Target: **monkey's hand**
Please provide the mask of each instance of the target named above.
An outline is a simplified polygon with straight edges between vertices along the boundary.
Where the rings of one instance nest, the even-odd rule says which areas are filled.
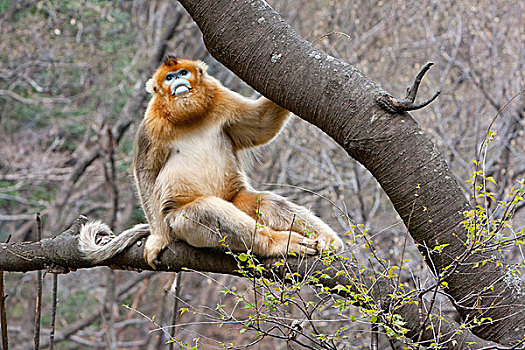
[[[152,234],[147,238],[146,243],[144,247],[144,258],[147,263],[156,270],[155,262],[161,250],[165,248],[169,244],[169,240],[166,236],[158,234],[154,234],[152,231]]]

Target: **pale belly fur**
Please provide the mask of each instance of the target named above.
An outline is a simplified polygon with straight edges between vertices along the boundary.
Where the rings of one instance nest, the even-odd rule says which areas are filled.
[[[158,175],[156,182],[156,192],[165,199],[169,196],[181,197],[197,195],[202,196],[215,196],[223,198],[234,179],[242,178],[242,171],[239,167],[231,146],[222,134],[222,128],[217,126],[197,131],[173,142],[168,160]]]

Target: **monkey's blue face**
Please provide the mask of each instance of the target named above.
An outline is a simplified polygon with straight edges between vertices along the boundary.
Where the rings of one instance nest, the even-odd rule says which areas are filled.
[[[157,69],[152,78],[147,81],[146,86],[146,91],[154,95],[166,97],[173,101],[179,100],[184,100],[196,98],[202,91],[201,85],[202,81],[205,76],[207,66],[202,62],[183,59],[177,59],[173,57],[168,57]]]
[[[189,92],[192,88],[189,80],[190,80],[192,76],[191,72],[185,69],[181,69],[175,72],[169,72],[165,77],[163,82],[164,86],[169,87],[172,96],[185,94]]]

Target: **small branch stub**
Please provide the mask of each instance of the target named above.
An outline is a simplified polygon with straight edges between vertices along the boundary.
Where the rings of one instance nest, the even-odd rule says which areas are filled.
[[[419,86],[423,77],[433,64],[431,61],[422,68],[416,77],[412,86],[407,89],[407,93],[404,100],[399,100],[395,98],[387,92],[382,92],[377,96],[376,101],[381,108],[390,113],[400,113],[420,109],[428,105],[438,97],[441,91],[439,90],[430,98],[420,103],[415,103],[415,100]]]

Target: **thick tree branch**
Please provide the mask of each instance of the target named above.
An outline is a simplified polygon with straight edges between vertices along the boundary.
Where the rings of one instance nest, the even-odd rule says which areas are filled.
[[[100,264],[96,265],[85,259],[78,249],[78,236],[81,225],[87,221],[86,217],[81,216],[65,231],[54,237],[35,242],[10,243],[0,244],[0,266],[1,270],[23,272],[46,269],[65,273],[71,270],[82,268],[88,268],[96,266],[120,266],[140,271],[153,269],[143,260],[142,249],[142,241],[138,241],[134,246],[127,250],[125,254],[121,254]],[[157,270],[166,271],[180,271],[182,267],[190,267],[195,270],[212,272],[225,273],[236,269],[235,261],[230,257],[218,251],[209,250],[204,253],[181,242],[175,242],[169,248],[164,251]]]
[[[10,243],[0,244],[0,265],[3,270],[24,272],[45,269],[62,272],[67,272],[72,269],[87,268],[98,266],[122,267],[139,271],[152,270],[143,258],[143,240],[139,241],[119,255],[95,265],[83,258],[78,248],[78,238],[81,225],[86,222],[86,217],[79,217],[69,229],[54,237],[36,242]],[[292,258],[287,259],[286,265],[280,264],[281,258],[271,258],[260,261],[265,265],[266,277],[272,279],[283,280],[287,274],[296,272],[303,276],[313,275],[318,277],[322,274],[330,276],[330,278],[319,278],[323,285],[330,288],[332,292],[346,298],[367,291],[372,296],[377,308],[389,311],[395,287],[391,280],[367,271],[363,272],[347,260],[336,261],[328,266],[319,258],[302,259]],[[162,252],[158,260],[157,271],[170,271],[177,272],[185,269],[234,275],[239,275],[239,262],[233,256],[218,250],[195,248],[181,241],[171,242],[168,248]],[[448,317],[428,320],[430,327],[424,329],[421,339],[423,342],[438,341],[444,344],[444,348],[457,349],[481,349],[495,344],[478,338],[467,329],[460,331],[460,325]],[[406,328],[411,330],[406,336],[414,338],[419,337],[419,309],[416,305],[417,300],[414,295],[413,302],[406,302],[395,311],[407,321]],[[348,292],[341,291],[336,285],[348,287]],[[425,301],[425,307],[430,309],[430,304]],[[340,275],[336,274],[343,270],[345,274]],[[440,335],[436,337],[438,328]],[[438,309],[432,312],[439,313]]]
[[[464,211],[472,209],[445,161],[426,134],[408,113],[391,114],[381,109],[376,102],[377,96],[384,91],[353,66],[338,60],[313,46],[301,37],[265,2],[258,0],[219,1],[193,0],[179,0],[202,30],[204,40],[211,54],[259,92],[323,130],[337,142],[354,158],[365,166],[380,183],[407,226],[430,268],[438,275],[449,265],[456,265],[455,272],[447,276],[448,292],[454,300],[462,300],[456,306],[463,319],[471,319],[481,314],[494,322],[481,325],[474,330],[479,336],[506,344],[514,344],[521,340],[525,331],[525,283],[508,271],[497,252],[486,256],[467,253],[467,234],[460,224],[464,219]],[[442,252],[431,249],[438,245],[448,245]],[[457,264],[461,256],[469,258]]]

